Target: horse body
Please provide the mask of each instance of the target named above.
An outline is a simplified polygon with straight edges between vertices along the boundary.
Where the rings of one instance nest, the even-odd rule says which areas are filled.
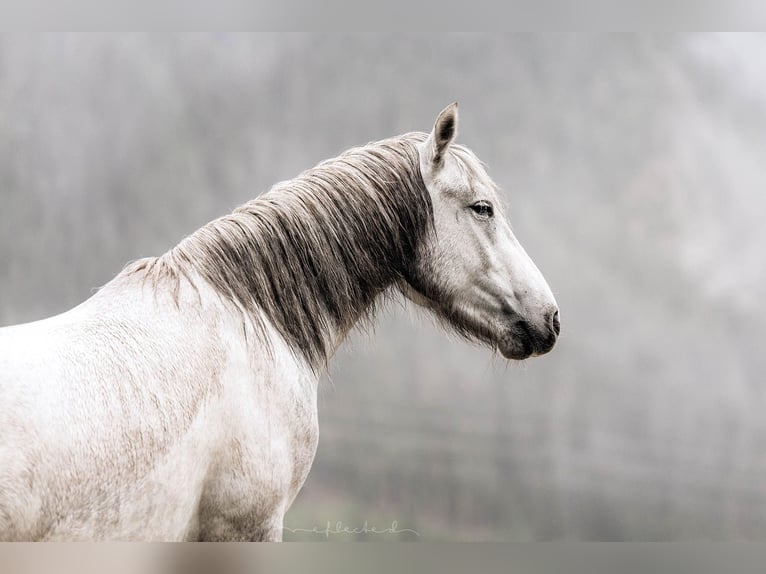
[[[372,315],[381,296],[396,291],[429,310],[457,333],[491,347],[507,358],[521,359],[550,351],[559,332],[558,307],[544,279],[511,232],[492,184],[479,160],[467,149],[452,144],[458,119],[456,105],[444,109],[430,134],[409,134],[349,150],[197,230],[162,256],[136,261],[82,305],[50,319],[0,330],[0,539],[281,540],[284,515],[307,476],[317,447],[317,384],[322,371],[349,330]]]
[[[317,442],[316,376],[295,358],[277,333],[271,332],[272,353],[262,353],[254,336],[242,337],[242,317],[205,290],[204,282],[182,284],[176,303],[154,293],[136,276],[118,277],[85,303],[59,316],[29,324],[0,329],[1,405],[13,405],[0,411],[3,438],[0,447],[0,533],[4,539],[140,539],[163,540],[204,539],[280,539],[283,515],[308,473]]]

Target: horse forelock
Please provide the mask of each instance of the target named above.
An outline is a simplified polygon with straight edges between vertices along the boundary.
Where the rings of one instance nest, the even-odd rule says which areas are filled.
[[[315,368],[325,363],[331,350],[329,338],[334,331],[350,329],[357,320],[371,316],[377,296],[403,276],[427,233],[432,229],[432,205],[420,172],[418,147],[427,134],[412,133],[349,150],[306,171],[294,179],[276,184],[266,193],[196,231],[163,256],[140,262],[126,269],[127,273],[143,272],[158,288],[167,285],[176,290],[182,277],[201,276],[225,299],[243,311],[259,329],[265,328],[260,317],[265,317],[296,352]]]

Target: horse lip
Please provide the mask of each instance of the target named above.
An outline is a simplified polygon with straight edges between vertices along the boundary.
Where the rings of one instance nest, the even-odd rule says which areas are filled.
[[[540,355],[545,354],[549,352],[555,347],[558,337],[552,333],[549,337],[544,340],[535,354]]]
[[[513,328],[508,330],[498,345],[498,349],[505,359],[522,360],[535,354],[533,346],[533,338],[526,323],[522,321],[514,323]]]
[[[501,354],[507,359],[522,360],[532,356],[539,356],[548,353],[554,348],[558,338],[553,332],[544,337],[537,333],[529,323],[524,320],[517,320],[508,328],[498,344],[497,347]]]
[[[524,345],[522,351],[514,347],[507,348],[503,346],[498,346],[498,349],[504,358],[510,360],[523,360],[533,355],[532,351],[528,349],[527,345]]]

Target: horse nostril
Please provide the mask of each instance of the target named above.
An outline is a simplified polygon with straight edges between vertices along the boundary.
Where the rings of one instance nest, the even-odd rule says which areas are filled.
[[[557,308],[553,313],[551,319],[551,328],[557,337],[560,333],[560,321],[559,312]]]

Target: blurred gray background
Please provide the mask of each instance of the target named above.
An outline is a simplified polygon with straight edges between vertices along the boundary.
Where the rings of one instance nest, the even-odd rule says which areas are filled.
[[[146,36],[0,36],[0,326],[39,319],[79,304],[130,260],[162,253],[199,226],[347,147],[412,130],[428,131],[442,106],[460,100],[460,139],[483,159],[503,191],[515,232],[550,283],[562,311],[562,336],[553,354],[513,365],[447,335],[410,305],[394,305],[379,317],[375,331],[352,335],[320,388],[320,445],[312,472],[285,521],[290,529],[361,527],[412,529],[418,533],[350,535],[286,531],[285,539],[616,540],[766,539],[766,400],[761,379],[764,371],[766,204],[766,36],[485,36],[481,35],[397,36],[226,35]]]

